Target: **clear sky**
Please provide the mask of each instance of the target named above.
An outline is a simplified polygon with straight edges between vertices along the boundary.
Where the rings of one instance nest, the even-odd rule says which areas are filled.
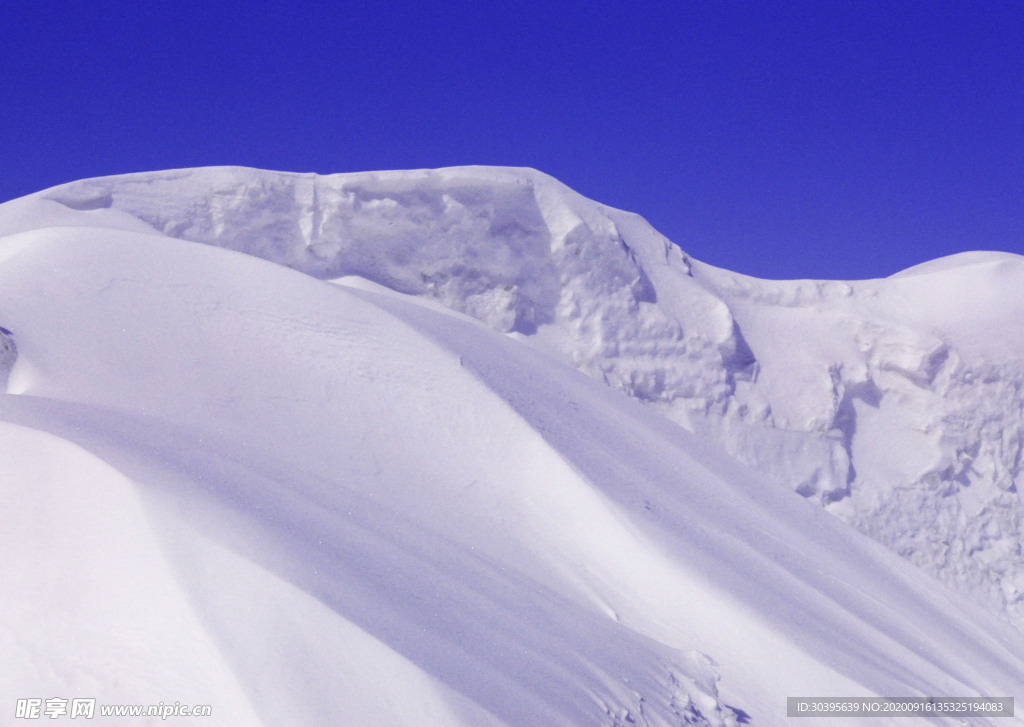
[[[928,259],[974,248],[1024,253],[1024,2],[974,1],[669,2],[328,1],[3,0],[0,4],[0,201],[86,176],[227,163],[290,171],[334,172],[486,164],[536,167],[601,203],[639,213],[695,258],[760,277],[857,278],[883,276]]]

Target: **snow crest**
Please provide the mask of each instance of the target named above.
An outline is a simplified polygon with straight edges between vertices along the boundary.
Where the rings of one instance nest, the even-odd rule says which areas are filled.
[[[534,346],[654,408],[687,429],[710,439],[778,485],[793,489],[981,603],[1024,627],[1024,505],[1020,491],[1024,469],[1024,338],[1017,323],[1024,312],[1024,263],[1016,256],[978,252],[928,264],[883,281],[762,281],[695,262],[637,216],[595,204],[533,169],[468,168],[330,175],[269,173],[237,168],[197,169],[86,180],[36,194],[36,201],[104,219],[105,225],[143,222],[161,234],[256,255],[325,280],[358,276],[400,293],[431,299]]]

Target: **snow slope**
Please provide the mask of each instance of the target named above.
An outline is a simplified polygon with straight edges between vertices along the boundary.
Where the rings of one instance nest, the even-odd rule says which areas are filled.
[[[0,326],[7,394],[0,396],[4,528],[0,537],[0,667],[13,695],[96,697],[100,703],[210,703],[217,724],[470,725],[784,724],[786,696],[933,695],[1024,696],[1024,637],[1003,619],[1017,613],[993,596],[1016,576],[1011,532],[990,527],[1017,518],[1011,401],[1018,348],[1006,331],[1017,303],[1018,258],[983,255],[864,283],[776,283],[747,279],[691,261],[635,216],[603,208],[530,170],[466,169],[318,177],[229,169],[187,170],[79,182],[0,206]],[[928,570],[955,586],[981,585],[982,606],[935,580]],[[822,509],[820,503],[925,568],[901,558]],[[950,454],[982,441],[969,463]],[[969,553],[972,525],[985,545]]]
[[[176,171],[87,180],[49,190],[4,206],[0,232],[64,223],[146,231],[250,253],[324,279],[357,276],[475,317],[495,330],[525,336],[526,342],[625,392],[720,446],[774,483],[796,490],[1017,626],[1024,624],[1024,507],[1019,489],[1024,463],[1024,333],[1018,324],[1024,307],[1024,268],[1018,255],[971,253],[931,263],[885,281],[759,281],[694,262],[637,216],[598,205],[534,170],[472,167],[431,171],[346,174],[325,177],[227,168]]]

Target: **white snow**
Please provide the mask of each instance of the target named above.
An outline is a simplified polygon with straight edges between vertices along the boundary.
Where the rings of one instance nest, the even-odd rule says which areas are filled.
[[[8,393],[0,396],[0,491],[5,519],[0,537],[0,672],[20,697],[96,697],[99,703],[211,703],[217,725],[468,725],[785,724],[785,696],[1024,696],[1024,570],[1020,548],[1024,338],[1013,330],[1024,306],[1021,258],[987,253],[932,263],[885,281],[759,281],[694,262],[634,215],[599,206],[533,170],[481,168],[318,176],[219,167],[75,182],[0,206],[0,327],[0,367]]]

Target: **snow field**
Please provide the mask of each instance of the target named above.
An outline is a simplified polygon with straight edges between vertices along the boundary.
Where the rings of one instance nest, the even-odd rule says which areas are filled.
[[[754,281],[693,262],[634,216],[597,206],[533,171],[472,169],[319,177],[236,170],[190,170],[74,183],[0,208],[0,319],[17,347],[1,409],[5,489],[11,528],[2,548],[10,595],[0,599],[5,669],[28,675],[19,687],[119,702],[211,702],[222,724],[434,724],[783,724],[786,696],[1014,694],[1024,682],[1022,636],[999,618],[1013,617],[1019,448],[1014,340],[990,346],[1015,314],[1018,259],[977,255],[885,281],[834,283]],[[944,288],[974,306],[958,318],[927,293]],[[988,613],[932,580],[926,570],[979,593]],[[922,568],[899,558],[803,499],[818,501]],[[125,674],[112,669],[100,642],[122,656]]]

